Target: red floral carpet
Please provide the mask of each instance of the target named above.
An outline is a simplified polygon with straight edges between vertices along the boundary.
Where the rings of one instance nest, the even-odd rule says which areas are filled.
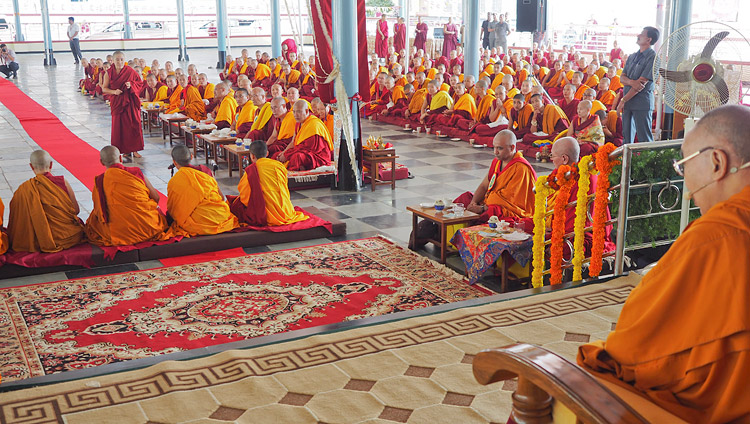
[[[0,373],[4,382],[231,342],[292,330],[431,306],[483,296],[490,293],[482,288],[468,286],[462,277],[444,267],[380,238],[366,239],[224,259],[209,262],[0,290]]]

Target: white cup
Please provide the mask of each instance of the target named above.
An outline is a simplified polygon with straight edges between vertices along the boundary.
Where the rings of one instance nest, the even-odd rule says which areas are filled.
[[[465,209],[464,204],[460,203],[454,203],[453,206],[453,212],[456,217],[463,217]]]

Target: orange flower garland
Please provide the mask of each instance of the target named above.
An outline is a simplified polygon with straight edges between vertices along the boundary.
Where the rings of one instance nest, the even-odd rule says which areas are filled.
[[[566,209],[572,188],[577,179],[577,174],[574,166],[563,165],[557,168],[555,183],[560,187],[555,199],[553,214],[550,254],[550,284],[554,285],[562,282],[563,239],[565,232]]]
[[[591,261],[589,267],[589,277],[595,277],[600,275],[602,268],[603,254],[605,238],[605,224],[607,220],[608,200],[608,193],[610,186],[609,177],[614,167],[621,162],[618,160],[610,160],[609,156],[617,148],[611,143],[607,143],[599,148],[595,155],[595,162],[596,168],[599,173],[594,204],[593,228],[592,237],[593,239]]]

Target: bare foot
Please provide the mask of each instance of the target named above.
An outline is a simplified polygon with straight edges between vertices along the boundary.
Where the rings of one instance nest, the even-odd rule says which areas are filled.
[[[142,158],[142,154],[141,156],[138,152],[133,152],[132,155],[133,153],[133,157],[138,158]]]

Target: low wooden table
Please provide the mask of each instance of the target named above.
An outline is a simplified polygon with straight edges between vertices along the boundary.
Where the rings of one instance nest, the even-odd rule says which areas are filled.
[[[180,123],[187,121],[189,118],[184,115],[179,113],[175,114],[170,114],[160,113],[159,116],[162,126],[162,133],[163,139],[166,139],[167,135],[169,136],[170,147],[173,145],[173,134],[171,126],[176,123],[179,132],[180,127]],[[178,133],[178,138],[181,138],[179,134]]]
[[[419,206],[408,206],[407,210],[413,213],[413,226],[412,230],[415,238],[416,238],[418,223],[420,217],[435,223],[439,226],[440,238],[439,240],[430,239],[429,242],[440,246],[441,256],[440,263],[445,264],[447,253],[447,227],[451,225],[467,223],[471,222],[477,219],[479,215],[465,209],[463,216],[459,217],[452,216],[450,212],[444,215],[443,211],[438,211],[433,208],[423,208]],[[413,251],[416,246],[410,246]]]
[[[185,125],[181,125],[181,130],[184,134],[186,146],[190,142],[192,143],[193,151],[193,156],[197,158],[198,148],[198,142],[199,138],[197,136],[201,134],[209,134],[213,129],[202,129],[198,128],[192,129]],[[205,151],[205,145],[202,149],[202,151]]]
[[[368,166],[369,170],[371,186],[372,191],[375,191],[376,185],[390,185],[393,191],[395,188],[396,175],[395,171],[396,167],[395,159],[399,157],[395,153],[395,149],[391,148],[392,149],[381,149],[377,150],[368,149],[364,149],[362,158],[363,164]],[[381,163],[390,163],[392,171],[391,174],[391,181],[386,181],[380,180],[379,165]]]
[[[233,158],[237,158],[236,159],[239,171],[240,177],[241,179],[244,173],[243,160],[244,157],[250,158],[250,151],[243,146],[238,146],[235,144],[227,144],[222,146],[226,152],[228,168],[229,172],[229,177],[232,177],[233,165]]]
[[[218,163],[219,157],[219,147],[217,146],[224,145],[235,144],[236,137],[220,137],[209,134],[202,134],[197,136],[204,141],[205,145],[205,163],[208,164],[209,162],[209,156],[213,157]]]
[[[164,111],[164,108],[147,108],[142,106],[141,109],[142,125],[145,130],[146,128],[150,136],[152,129],[159,128],[152,120],[157,119],[159,114]]]

